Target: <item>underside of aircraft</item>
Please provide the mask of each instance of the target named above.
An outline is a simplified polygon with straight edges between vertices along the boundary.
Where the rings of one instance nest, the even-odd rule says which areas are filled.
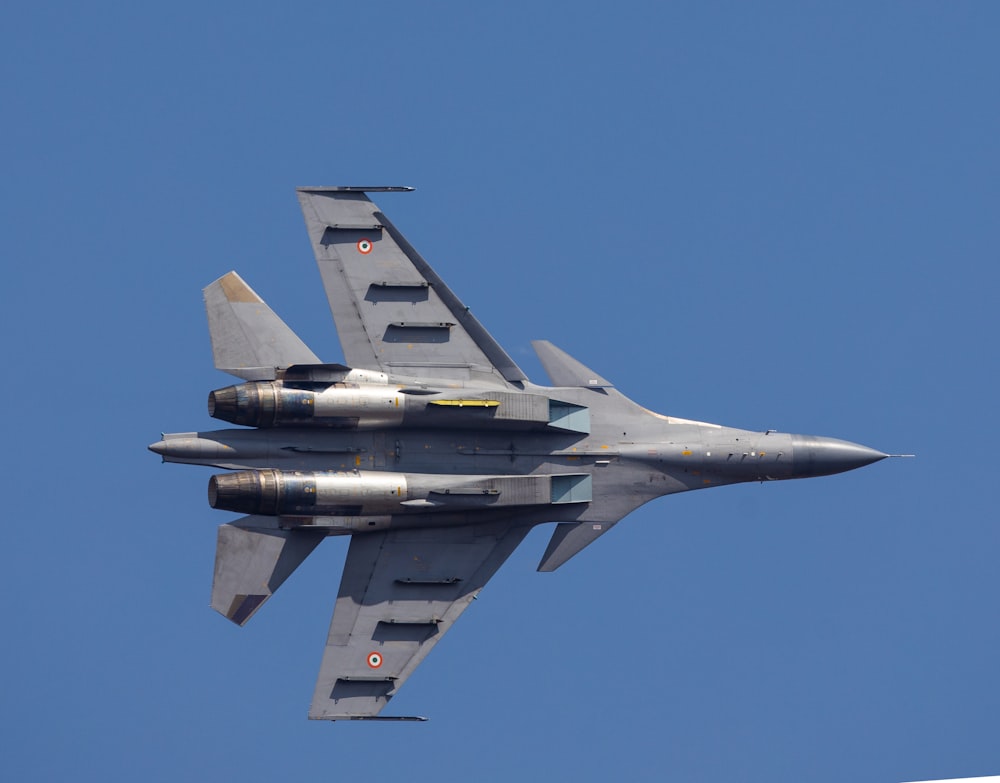
[[[538,570],[553,571],[644,503],[663,495],[742,482],[803,478],[851,470],[889,456],[877,450],[833,438],[743,430],[652,413],[626,398],[613,384],[548,342],[533,344],[552,385],[535,385],[366,195],[409,188],[306,187],[297,192],[343,350],[344,364],[323,363],[234,271],[203,289],[216,367],[241,381],[209,393],[209,414],[237,428],[170,434],[148,447],[169,462],[215,466],[223,471],[208,481],[211,507],[244,515],[219,528],[211,606],[237,624],[245,625],[326,536],[348,535],[351,541],[309,714],[312,719],[421,720],[380,715],[384,707],[535,524],[556,523]]]

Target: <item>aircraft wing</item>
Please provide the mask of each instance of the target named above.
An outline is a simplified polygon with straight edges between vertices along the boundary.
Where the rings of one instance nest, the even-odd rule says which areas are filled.
[[[526,535],[530,527],[510,520],[471,526],[393,530],[352,536],[309,717],[313,719],[375,719],[400,687]]]
[[[384,371],[392,374],[466,380],[473,378],[502,385],[527,379],[523,372],[364,192],[410,190],[406,188],[361,188],[309,187],[298,189],[298,195],[346,361],[350,367]]]

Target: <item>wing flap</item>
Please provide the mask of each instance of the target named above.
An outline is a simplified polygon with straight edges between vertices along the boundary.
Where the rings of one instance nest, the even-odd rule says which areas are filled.
[[[526,535],[529,528],[506,522],[467,527],[386,531],[352,537],[309,717],[313,719],[362,719],[376,716]]]

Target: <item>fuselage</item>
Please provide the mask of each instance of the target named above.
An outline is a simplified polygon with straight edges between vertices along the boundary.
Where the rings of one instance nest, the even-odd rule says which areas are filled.
[[[544,387],[525,382],[509,388],[386,376],[341,369],[339,374],[248,383],[211,392],[208,402],[211,415],[254,427],[169,435],[149,447],[168,461],[207,465],[238,471],[211,479],[210,500],[215,508],[281,518],[283,527],[326,525],[331,533],[352,533],[387,527],[460,524],[509,513],[515,505],[520,516],[536,521],[613,522],[654,497],[742,482],[804,478],[843,472],[885,458],[885,453],[833,438],[746,430],[650,413],[612,388]]]

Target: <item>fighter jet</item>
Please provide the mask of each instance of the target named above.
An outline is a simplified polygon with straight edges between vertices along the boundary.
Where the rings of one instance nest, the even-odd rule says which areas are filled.
[[[535,385],[366,194],[410,190],[401,187],[303,187],[298,195],[346,363],[323,363],[234,271],[203,289],[216,367],[242,381],[208,394],[209,415],[240,428],[170,434],[148,447],[165,461],[212,466],[226,471],[208,479],[208,502],[213,508],[245,515],[219,527],[211,606],[230,620],[245,625],[326,536],[352,537],[309,713],[311,719],[423,720],[418,717],[380,715],[406,680],[535,525],[556,523],[537,570],[551,572],[610,530],[634,509],[662,495],[739,483],[816,477],[851,470],[890,456],[872,448],[833,438],[738,429],[650,412],[624,396],[612,383],[547,341],[532,343],[552,385]]]

